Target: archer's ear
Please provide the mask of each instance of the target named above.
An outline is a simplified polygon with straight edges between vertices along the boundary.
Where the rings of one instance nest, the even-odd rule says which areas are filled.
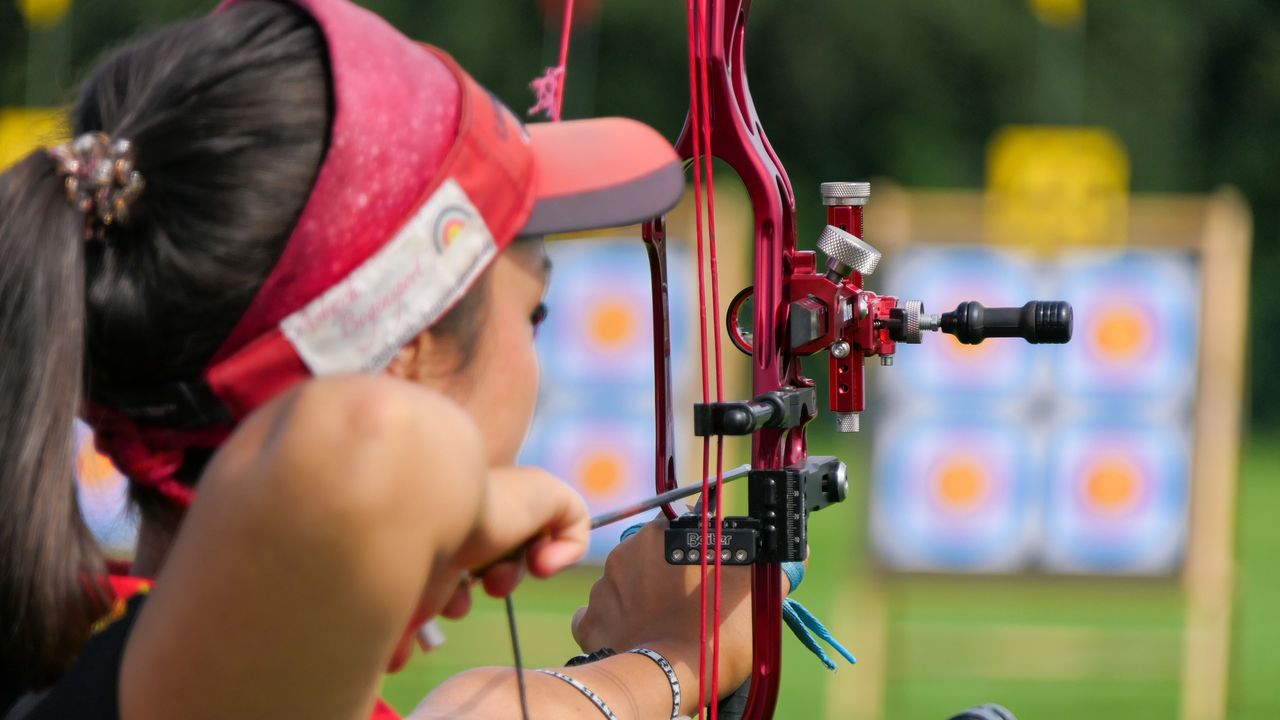
[[[440,348],[429,330],[424,330],[407,342],[392,358],[383,372],[393,377],[416,382],[420,382],[435,370],[434,365],[439,362],[437,358]]]
[[[412,342],[403,347],[396,353],[383,371],[387,375],[401,379],[410,379],[417,354],[416,343]]]

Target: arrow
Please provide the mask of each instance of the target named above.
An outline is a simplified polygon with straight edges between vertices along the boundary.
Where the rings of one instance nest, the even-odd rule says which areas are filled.
[[[591,529],[595,529],[641,513],[698,493],[702,491],[704,485],[696,483],[674,489],[617,510],[607,512],[591,518]],[[723,483],[728,483],[747,475],[751,469],[749,464],[742,464],[723,473]],[[708,479],[709,489],[714,490],[720,485],[714,477]]]

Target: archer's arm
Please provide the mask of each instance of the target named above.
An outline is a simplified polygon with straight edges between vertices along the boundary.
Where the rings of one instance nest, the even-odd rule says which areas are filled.
[[[354,376],[311,382],[273,402],[245,421],[212,461],[126,648],[121,681],[121,715],[129,720],[156,718],[303,717],[313,720],[364,720],[372,705],[382,672],[414,611],[438,612],[453,592],[463,570],[502,555],[545,527],[555,533],[563,529],[553,502],[504,523],[524,522],[495,533],[487,514],[490,485],[480,435],[464,411],[444,397],[408,383],[380,377]]]

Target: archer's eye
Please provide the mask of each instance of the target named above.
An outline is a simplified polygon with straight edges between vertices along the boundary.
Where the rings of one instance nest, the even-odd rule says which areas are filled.
[[[545,302],[540,302],[530,315],[530,322],[535,331],[537,330],[547,317],[549,311]]]

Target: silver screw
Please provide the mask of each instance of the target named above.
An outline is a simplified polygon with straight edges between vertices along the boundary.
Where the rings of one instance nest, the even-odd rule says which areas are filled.
[[[721,550],[721,560],[723,564],[729,561],[731,557],[731,552],[727,549]]]
[[[831,355],[838,359],[843,359],[849,356],[851,349],[851,345],[843,339],[832,344],[829,349]]]
[[[688,558],[690,562],[699,562],[701,555],[699,551],[695,549],[688,550]]]
[[[825,182],[820,184],[820,191],[824,204],[828,206],[847,205],[865,205],[870,194],[870,182]]]
[[[679,562],[684,559],[685,555],[684,551],[680,549],[674,549],[671,554],[672,561]]]
[[[893,365],[894,359],[892,356],[886,356],[881,356],[880,360],[880,364],[883,366],[888,367]]]
[[[844,413],[835,413],[837,432],[844,433],[858,432],[860,428],[860,414],[856,412],[848,412]]]
[[[734,552],[734,559],[738,562],[744,562],[747,560],[748,554],[746,550],[740,549]]]

